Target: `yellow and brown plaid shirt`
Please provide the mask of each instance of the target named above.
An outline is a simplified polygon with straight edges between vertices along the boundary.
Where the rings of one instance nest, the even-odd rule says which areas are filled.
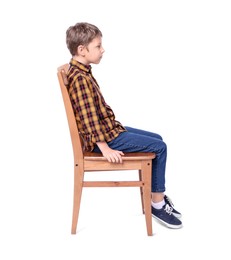
[[[92,151],[96,143],[100,141],[105,142],[110,142],[115,138],[122,132],[127,131],[121,124],[121,123],[115,120],[115,116],[111,108],[105,101],[103,97],[97,82],[93,76],[91,72],[91,65],[86,66],[71,58],[70,67],[68,73],[68,80],[69,82],[68,89],[70,97],[75,114],[78,129],[80,133],[84,140],[84,149],[87,151]]]

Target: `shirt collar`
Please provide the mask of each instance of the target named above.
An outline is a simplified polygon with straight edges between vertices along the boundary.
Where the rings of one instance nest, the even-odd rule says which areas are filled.
[[[73,66],[77,67],[78,69],[84,71],[88,73],[91,73],[91,65],[85,65],[81,63],[76,60],[75,60],[72,58],[70,62],[70,65]]]

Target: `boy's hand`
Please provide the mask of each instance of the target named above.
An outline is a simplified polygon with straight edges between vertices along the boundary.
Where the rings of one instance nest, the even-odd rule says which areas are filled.
[[[109,147],[106,142],[98,142],[97,144],[103,155],[109,162],[114,163],[122,163],[122,155],[124,155],[124,153],[122,151],[114,150]]]
[[[122,155],[124,155],[124,153],[122,151],[114,150],[110,148],[108,149],[104,152],[103,151],[103,155],[109,162],[114,163],[122,163]]]

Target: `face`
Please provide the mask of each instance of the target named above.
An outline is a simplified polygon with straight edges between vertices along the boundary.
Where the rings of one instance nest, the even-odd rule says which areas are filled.
[[[102,37],[97,37],[92,40],[92,41],[89,45],[84,47],[84,54],[85,64],[88,65],[91,63],[96,64],[98,64],[100,61],[102,57],[105,50],[103,49],[102,44]]]

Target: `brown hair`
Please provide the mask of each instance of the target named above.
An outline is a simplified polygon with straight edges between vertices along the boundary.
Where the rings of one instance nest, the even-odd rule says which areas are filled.
[[[94,25],[87,23],[77,23],[73,26],[71,26],[67,29],[66,34],[66,41],[67,47],[72,55],[73,56],[77,54],[77,49],[79,45],[87,46],[95,37],[100,36],[102,37],[102,34],[100,30]]]

